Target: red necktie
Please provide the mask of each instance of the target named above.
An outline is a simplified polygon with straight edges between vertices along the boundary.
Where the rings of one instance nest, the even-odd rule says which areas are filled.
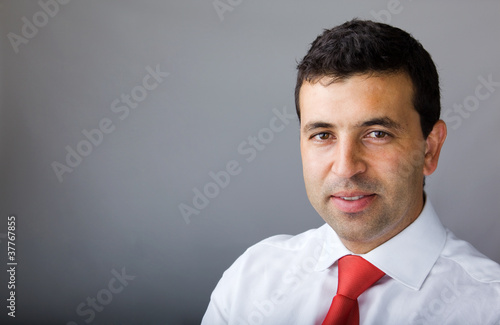
[[[380,270],[369,262],[359,256],[353,255],[348,255],[339,259],[338,264],[338,286],[337,293],[334,297],[330,308],[325,319],[322,324],[325,325],[359,325],[359,309],[357,299],[362,293],[380,279],[385,273]]]

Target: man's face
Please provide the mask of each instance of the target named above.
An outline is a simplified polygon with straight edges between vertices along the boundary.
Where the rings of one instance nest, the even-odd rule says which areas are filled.
[[[416,219],[423,206],[423,176],[435,170],[426,161],[428,144],[423,138],[419,116],[412,104],[413,89],[410,78],[404,73],[384,75],[360,75],[332,83],[325,77],[314,83],[304,82],[300,91],[301,125],[301,151],[305,184],[309,200],[320,215],[337,233],[345,245],[355,253],[364,253],[376,247],[394,236]]]

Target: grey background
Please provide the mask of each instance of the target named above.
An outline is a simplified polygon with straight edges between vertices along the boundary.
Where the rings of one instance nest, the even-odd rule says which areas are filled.
[[[441,75],[443,112],[473,98],[480,76],[500,82],[499,1],[399,1],[337,1],[275,1],[219,0],[233,9],[218,16],[212,0],[200,1],[76,1],[58,5],[58,12],[43,25],[43,14],[37,15],[41,28],[15,51],[7,35],[13,33],[22,36],[23,16],[30,21],[42,8],[38,1],[14,0],[0,2],[0,83],[1,87],[0,136],[0,236],[6,232],[8,215],[17,216],[16,320],[6,316],[7,274],[0,270],[1,323],[86,324],[90,315],[79,316],[76,308],[89,297],[104,296],[114,270],[136,276],[95,315],[94,324],[199,324],[211,292],[224,270],[250,245],[273,234],[295,234],[323,223],[309,204],[303,185],[299,147],[298,121],[294,120],[272,138],[250,163],[237,147],[269,126],[274,108],[294,112],[293,93],[296,61],[301,59],[314,38],[325,29],[355,17],[382,20],[411,32],[431,52]],[[450,113],[449,132],[437,172],[427,180],[427,191],[444,224],[492,259],[500,262],[500,158],[498,127],[500,120],[500,92],[497,86],[487,99],[479,100],[478,108],[456,122],[458,113]],[[223,170],[231,159],[237,161],[242,171],[187,224],[179,211],[179,204],[193,205],[194,188],[201,189],[212,180],[208,173]],[[56,161],[65,164],[66,146],[74,148],[85,138],[81,131],[95,129],[103,118],[111,119],[114,128],[71,173],[65,173],[60,183],[50,164]],[[111,110],[111,103],[141,84],[148,65],[153,68],[170,73],[125,119]],[[0,269],[6,268],[6,238],[0,237]],[[394,12],[389,16],[372,15],[389,8]]]

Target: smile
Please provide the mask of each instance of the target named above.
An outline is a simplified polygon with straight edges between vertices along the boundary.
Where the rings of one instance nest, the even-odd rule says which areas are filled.
[[[358,200],[366,196],[362,195],[361,196],[345,197],[339,197],[344,200],[351,201]]]
[[[369,208],[373,204],[377,194],[363,193],[337,193],[329,198],[336,208],[337,209],[345,213],[356,213],[361,212]]]

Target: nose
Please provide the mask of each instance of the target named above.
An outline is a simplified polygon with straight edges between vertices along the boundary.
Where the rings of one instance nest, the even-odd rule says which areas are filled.
[[[332,167],[332,172],[341,178],[348,179],[360,173],[363,173],[366,169],[366,164],[364,158],[363,159],[362,145],[357,143],[355,140],[345,139],[337,142],[334,152]]]

